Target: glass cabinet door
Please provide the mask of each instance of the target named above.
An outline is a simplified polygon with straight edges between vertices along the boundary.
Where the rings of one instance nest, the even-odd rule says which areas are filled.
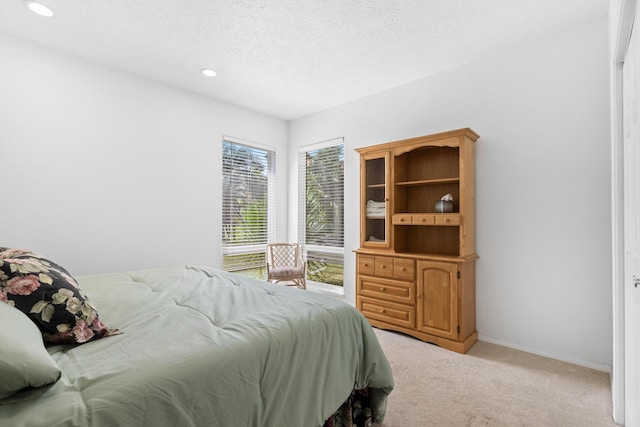
[[[386,248],[390,247],[389,236],[389,214],[390,210],[388,189],[389,175],[389,153],[383,153],[381,154],[363,156],[361,160],[361,178],[362,182],[361,197],[361,246],[366,247],[371,247]]]

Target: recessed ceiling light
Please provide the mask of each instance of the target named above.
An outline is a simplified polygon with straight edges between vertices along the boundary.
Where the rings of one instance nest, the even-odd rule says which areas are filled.
[[[24,5],[30,9],[33,12],[41,16],[48,17],[52,17],[53,13],[50,8],[36,1],[30,0],[24,0]]]
[[[215,70],[207,68],[204,68],[200,70],[202,74],[208,77],[215,77],[217,74]]]

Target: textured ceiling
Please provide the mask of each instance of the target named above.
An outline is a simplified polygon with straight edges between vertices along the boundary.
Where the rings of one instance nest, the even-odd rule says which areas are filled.
[[[287,120],[313,113],[505,50],[519,44],[607,14],[609,0],[41,0],[56,14],[50,19],[32,14],[19,0],[0,0],[0,32],[34,41],[105,64]],[[203,77],[198,70],[204,67],[214,68],[219,75],[212,79]]]

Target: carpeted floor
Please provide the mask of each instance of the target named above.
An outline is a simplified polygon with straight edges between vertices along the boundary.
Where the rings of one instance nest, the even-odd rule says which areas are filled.
[[[608,373],[590,369],[480,341],[464,356],[398,333],[374,329],[393,369],[396,386],[389,398],[386,418],[383,427],[472,426],[547,426],[570,427],[613,426],[610,381]]]

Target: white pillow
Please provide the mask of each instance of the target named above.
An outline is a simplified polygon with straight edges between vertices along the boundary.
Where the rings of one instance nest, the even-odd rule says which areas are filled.
[[[61,371],[44,346],[42,335],[37,326],[21,311],[4,302],[0,301],[0,379],[0,404],[7,403],[35,396],[46,390],[40,388],[54,383],[61,377]]]

